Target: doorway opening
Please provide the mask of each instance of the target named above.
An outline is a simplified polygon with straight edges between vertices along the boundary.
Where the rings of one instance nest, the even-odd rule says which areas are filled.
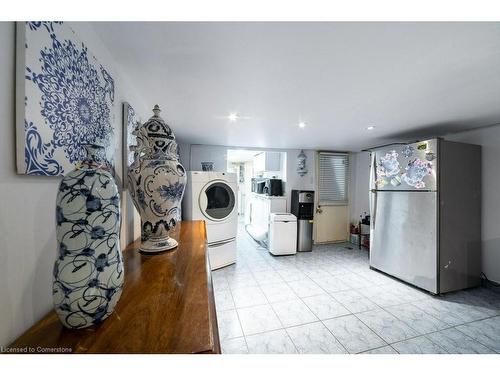
[[[238,214],[240,218],[243,218],[245,214],[245,209],[248,198],[251,192],[251,180],[253,177],[253,160],[258,151],[254,150],[227,150],[227,172],[232,173],[236,173],[238,182]]]
[[[246,223],[249,221],[248,214],[248,207],[251,199],[252,189],[252,179],[259,178],[276,178],[286,181],[286,152],[260,150],[256,149],[227,149],[227,172],[234,173],[238,176],[238,214],[241,219],[245,218]]]

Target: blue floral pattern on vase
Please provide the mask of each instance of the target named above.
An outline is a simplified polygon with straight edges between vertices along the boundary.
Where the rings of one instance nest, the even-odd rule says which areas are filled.
[[[58,256],[54,264],[53,277],[53,298],[55,310],[64,326],[71,328],[84,328],[100,322],[108,317],[113,311],[121,295],[124,277],[123,263],[119,240],[120,220],[120,201],[117,187],[109,171],[109,166],[105,161],[103,148],[99,146],[89,146],[89,156],[81,163],[81,167],[67,174],[60,183],[56,206],[56,231],[58,246]]]
[[[27,22],[18,24],[19,37],[24,38],[25,80],[21,88],[25,96],[23,122],[30,125],[19,131],[18,137],[23,137],[24,149],[21,161],[21,150],[18,150],[18,173],[50,176],[63,175],[73,168],[77,162],[85,157],[84,144],[99,143],[107,146],[113,143],[112,112],[114,101],[114,81],[110,75],[89,52],[87,48],[70,28],[61,22]]]
[[[185,185],[178,182],[173,183],[175,184],[169,185],[161,185],[158,189],[161,198],[168,200],[174,201],[174,202],[182,199],[183,194],[185,186]]]
[[[402,174],[402,179],[409,185],[418,189],[425,188],[425,183],[423,180],[424,178],[432,173],[432,162],[426,161],[416,158],[408,163],[405,169],[405,173]]]
[[[180,218],[181,210],[180,206],[185,188],[186,180],[185,170],[179,162],[175,137],[171,129],[159,115],[160,110],[158,106],[154,106],[154,115],[144,124],[133,131],[137,138],[137,145],[131,148],[135,152],[136,158],[130,167],[127,175],[129,191],[135,206],[141,217],[141,251],[153,253],[170,249],[177,247],[177,241],[169,236],[169,231],[175,227]]]

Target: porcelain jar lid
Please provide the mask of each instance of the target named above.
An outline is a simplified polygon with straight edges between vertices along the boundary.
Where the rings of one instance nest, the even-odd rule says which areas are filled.
[[[149,150],[146,151],[146,155],[152,158],[159,159],[167,158],[168,159],[178,159],[177,148],[177,144],[175,140],[175,135],[170,127],[160,116],[161,111],[159,106],[155,105],[153,109],[154,115],[139,128],[141,134],[146,140],[145,144],[149,146]]]

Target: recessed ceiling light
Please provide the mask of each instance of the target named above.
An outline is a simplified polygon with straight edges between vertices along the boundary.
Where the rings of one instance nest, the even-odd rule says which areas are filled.
[[[239,119],[239,118],[238,114],[234,113],[232,113],[227,116],[227,119],[228,117],[229,121],[234,122]]]
[[[306,127],[306,123],[304,122],[299,122],[298,126],[300,127],[298,128],[305,128]]]
[[[374,130],[375,128],[375,126],[369,126],[368,125],[367,130]]]

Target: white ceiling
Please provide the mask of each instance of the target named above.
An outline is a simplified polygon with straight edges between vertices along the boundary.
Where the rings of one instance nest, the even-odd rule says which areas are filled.
[[[176,23],[163,22],[159,23],[94,23],[94,27],[135,87],[151,105],[158,103],[163,109],[162,113],[180,140],[192,143],[235,146],[348,150],[358,150],[393,140],[441,134],[500,122],[500,23]],[[244,118],[232,123],[224,117],[234,111]],[[304,120],[308,125],[300,130],[297,123]],[[366,131],[368,125],[376,125],[375,131]]]
[[[227,150],[227,158],[228,162],[232,162],[234,163],[252,161],[255,155],[261,152],[262,151],[252,150],[247,150],[238,149],[234,150]]]

